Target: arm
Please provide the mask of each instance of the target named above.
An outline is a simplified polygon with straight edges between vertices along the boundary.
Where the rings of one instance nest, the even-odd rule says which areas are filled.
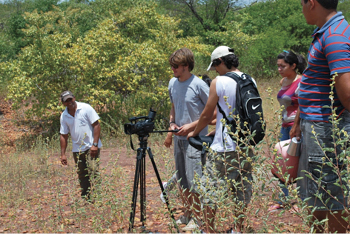
[[[216,125],[216,121],[217,121],[216,117],[217,113],[217,110],[216,107],[213,115],[212,120],[209,124],[212,125]],[[214,135],[213,133],[212,135]]]
[[[192,131],[195,129],[199,121],[200,120],[197,120],[191,123],[187,124],[186,124],[182,126],[179,128],[180,130],[179,132],[175,133],[175,135],[179,135],[186,136]],[[211,121],[206,125],[216,125],[216,109],[214,106],[214,113],[213,113]]]
[[[290,133],[290,138],[296,137],[298,141],[299,140],[301,139],[300,120],[300,112],[298,107],[297,111],[294,121],[294,123],[291,129],[289,135]]]
[[[179,128],[178,126],[175,122],[175,108],[173,103],[172,102],[172,107],[171,107],[169,120],[170,124],[170,129],[168,130],[175,130]]]
[[[202,130],[204,128],[212,121],[213,117],[219,97],[217,96],[216,89],[216,79],[214,79],[211,84],[210,88],[209,97],[205,107],[203,111],[193,132],[189,133],[187,139],[190,137],[195,136],[197,136]]]
[[[60,136],[60,140],[61,156],[60,158],[62,165],[66,165],[68,164],[66,154],[65,156],[67,146],[68,138],[68,134],[61,134]]]
[[[335,79],[335,87],[337,94],[337,95],[340,100],[342,104],[345,108],[346,110],[350,111],[350,72],[346,73],[342,73],[337,75]]]
[[[164,142],[164,144],[167,148],[171,148],[170,147],[172,143],[172,135],[173,133],[172,132],[168,132],[166,138]],[[170,127],[169,130],[171,130]]]
[[[176,133],[174,134],[176,135],[185,136],[189,135],[187,134],[194,130],[198,122],[198,120],[195,121],[188,124],[182,125],[184,126],[179,127],[179,131]]]
[[[94,138],[93,143],[98,143],[99,141],[100,136],[101,128],[99,121],[98,120],[96,121],[92,124],[93,130],[93,134]],[[92,145],[90,149],[90,153],[91,157],[96,157],[98,153],[98,147],[97,147],[93,145]]]

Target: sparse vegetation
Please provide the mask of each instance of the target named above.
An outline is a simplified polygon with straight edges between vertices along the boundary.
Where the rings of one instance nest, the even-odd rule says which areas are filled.
[[[157,111],[157,129],[167,129],[169,106],[167,83],[171,76],[171,70],[168,64],[168,56],[176,49],[185,46],[194,50],[196,60],[194,74],[204,74],[209,63],[210,53],[216,44],[224,44],[234,47],[241,60],[241,70],[254,76],[264,101],[264,112],[268,134],[255,151],[253,197],[248,209],[243,215],[247,216],[246,232],[312,232],[308,224],[311,219],[305,203],[299,199],[295,184],[287,185],[291,195],[285,199],[285,209],[274,213],[267,213],[268,206],[277,199],[281,189],[277,180],[270,172],[281,123],[280,108],[275,97],[279,88],[279,78],[275,70],[275,56],[283,49],[291,49],[304,55],[310,42],[306,37],[313,31],[304,23],[299,0],[280,0],[257,3],[246,9],[230,9],[218,25],[210,18],[205,22],[210,28],[193,23],[192,15],[182,15],[147,0],[124,1],[120,0],[70,1],[61,5],[53,0],[25,0],[0,3],[0,131],[1,136],[0,173],[0,232],[128,232],[136,152],[131,150],[129,137],[123,134],[123,125],[129,117],[147,114],[151,106]],[[101,167],[102,183],[94,191],[94,203],[87,203],[80,198],[76,170],[72,156],[66,168],[59,163],[58,117],[63,108],[58,101],[59,92],[66,89],[73,89],[78,101],[89,102],[98,110],[102,120],[103,148],[101,154]],[[146,229],[155,232],[175,232],[168,211],[159,198],[160,190],[150,162],[146,159],[147,214]],[[172,151],[163,146],[165,135],[151,134],[149,140],[162,180],[168,180],[175,171]],[[232,210],[235,205],[229,198],[223,196],[220,202],[216,220],[218,232],[226,232],[238,217],[232,217]],[[176,218],[182,213],[178,191],[173,190],[170,196],[170,204]],[[337,140],[342,148],[341,159],[349,166],[348,148],[344,140]],[[339,7],[347,18],[349,14],[348,1],[341,1]],[[138,205],[134,232],[142,232]],[[288,211],[295,202],[300,210],[292,214]],[[205,8],[198,4],[198,12],[205,14]],[[138,139],[133,135],[133,145],[137,147]],[[349,198],[348,188],[342,187],[345,195]],[[335,139],[340,134],[339,129],[334,132]],[[212,79],[216,76],[213,72],[209,72]],[[344,179],[350,181],[349,172]]]

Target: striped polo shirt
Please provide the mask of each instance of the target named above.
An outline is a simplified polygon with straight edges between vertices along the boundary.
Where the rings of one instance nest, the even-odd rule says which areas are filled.
[[[350,72],[350,27],[341,12],[339,12],[331,18],[321,29],[317,28],[313,33],[313,40],[310,46],[308,54],[308,66],[304,72],[300,84],[299,99],[300,118],[313,121],[328,121],[331,114],[331,107],[326,107],[331,105],[330,93],[331,89],[331,76],[336,73],[345,73]],[[336,112],[339,116],[344,110],[334,88],[334,102],[333,106],[336,108]]]

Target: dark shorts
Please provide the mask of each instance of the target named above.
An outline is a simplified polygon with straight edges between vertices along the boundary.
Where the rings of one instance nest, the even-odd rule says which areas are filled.
[[[301,155],[299,160],[298,177],[303,177],[303,179],[297,181],[297,186],[299,186],[299,193],[302,199],[310,198],[307,202],[309,206],[314,207],[318,210],[322,211],[337,210],[342,210],[348,206],[347,201],[348,186],[346,180],[347,168],[342,159],[346,158],[345,150],[348,144],[346,140],[344,146],[339,145],[338,144],[335,151],[333,135],[333,127],[331,123],[321,122],[315,122],[302,119],[300,125],[303,136],[302,148]],[[339,128],[350,134],[350,115],[348,111],[345,111],[340,117]],[[344,139],[344,134],[342,134],[341,139]],[[317,140],[315,139],[315,135],[317,135]],[[328,148],[330,150],[322,150]]]
[[[221,198],[225,197],[230,193],[232,198],[238,203],[240,201],[244,206],[250,202],[252,194],[252,164],[247,161],[253,160],[254,155],[252,151],[249,151],[248,159],[244,156],[239,157],[238,152],[232,151],[234,152],[218,153],[210,153],[208,157],[200,183],[200,193],[204,204],[216,205],[216,202],[221,200]],[[245,163],[241,163],[244,161],[245,159]]]

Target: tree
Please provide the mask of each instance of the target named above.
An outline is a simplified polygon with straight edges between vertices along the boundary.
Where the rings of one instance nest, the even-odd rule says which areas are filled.
[[[276,57],[281,51],[290,49],[298,53],[306,55],[310,41],[310,36],[314,29],[314,26],[308,25],[304,18],[299,0],[281,0],[260,2],[243,9],[233,16],[232,21],[237,21],[242,23],[241,31],[246,34],[256,38],[247,49],[241,58],[242,64],[248,70],[252,72],[252,75],[262,77],[276,75]]]
[[[341,0],[343,1],[339,1],[338,7],[338,11],[341,11],[343,14],[345,18],[349,23],[350,21],[350,1],[346,0]]]
[[[226,17],[230,10],[235,8],[234,1],[230,0],[157,0],[160,2],[160,6],[164,8],[168,11],[171,16],[175,16],[183,21],[184,26],[191,24],[199,24],[204,32],[211,31],[223,30],[221,27],[221,23]],[[191,29],[196,28],[195,26]]]
[[[21,50],[24,47],[31,42],[25,39],[25,35],[22,30],[25,28],[26,22],[23,16],[24,11],[31,12],[35,9],[39,12],[46,12],[52,10],[53,6],[57,5],[59,0],[10,0],[2,4],[3,13],[1,19],[1,24],[4,30],[1,34],[0,44],[7,42],[9,46],[7,49],[0,49],[0,59],[7,60],[15,57]]]
[[[24,30],[26,37],[32,40],[33,44],[24,48],[17,60],[3,64],[3,73],[11,74],[12,84],[9,85],[8,98],[12,100],[15,107],[19,107],[24,103],[30,104],[31,108],[26,112],[31,119],[39,118],[46,118],[52,115],[56,115],[63,109],[58,101],[59,94],[64,90],[70,89],[74,92],[79,100],[87,102],[97,108],[100,112],[109,113],[113,111],[113,117],[126,120],[126,116],[133,116],[147,113],[151,103],[157,109],[163,109],[162,105],[168,102],[167,83],[172,74],[168,62],[168,58],[173,51],[184,46],[189,47],[198,54],[209,55],[207,46],[199,44],[197,38],[178,39],[182,32],[178,28],[178,22],[171,18],[156,13],[154,3],[150,2],[135,6],[119,14],[106,19],[84,36],[79,35],[79,25],[70,22],[71,16],[80,13],[75,9],[68,9],[63,11],[56,7],[53,11],[42,14],[36,12],[26,13],[25,18],[29,26]],[[133,100],[142,100],[137,104],[129,102]]]

